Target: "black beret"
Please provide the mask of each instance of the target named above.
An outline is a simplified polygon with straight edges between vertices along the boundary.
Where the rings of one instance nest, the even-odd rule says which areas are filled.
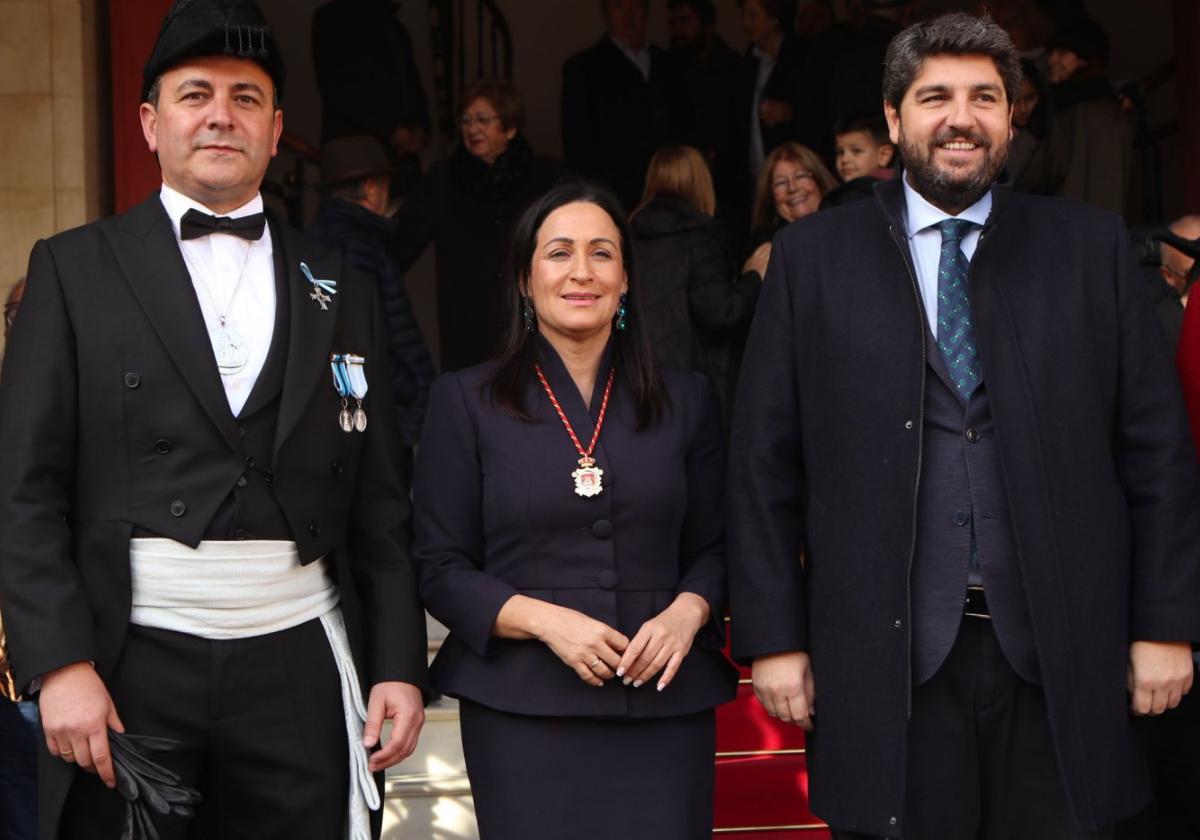
[[[286,72],[281,51],[263,14],[253,0],[176,0],[165,16],[157,41],[143,70],[142,100],[146,101],[156,79],[175,65],[188,58],[224,55],[257,62],[273,80],[278,95],[282,96]]]

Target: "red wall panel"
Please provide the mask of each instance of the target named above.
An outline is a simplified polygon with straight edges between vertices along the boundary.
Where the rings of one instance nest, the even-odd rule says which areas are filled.
[[[163,17],[171,4],[171,0],[111,0],[109,12],[112,72],[113,144],[113,161],[115,209],[120,212],[141,201],[161,184],[161,175],[156,159],[147,149],[138,117],[142,84],[142,70],[158,35]]]

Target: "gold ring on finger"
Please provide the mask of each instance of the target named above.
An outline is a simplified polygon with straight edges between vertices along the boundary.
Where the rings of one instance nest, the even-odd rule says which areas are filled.
[[[597,665],[601,663],[601,659],[598,657],[587,667],[594,669]]]

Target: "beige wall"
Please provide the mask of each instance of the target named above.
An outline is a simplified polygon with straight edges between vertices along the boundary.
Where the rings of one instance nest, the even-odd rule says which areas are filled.
[[[98,141],[100,116],[95,41],[95,0],[0,0],[0,135],[0,291],[5,297],[18,277],[25,272],[30,249],[36,240],[96,217],[101,213],[104,192],[99,174],[99,152],[108,145]]]

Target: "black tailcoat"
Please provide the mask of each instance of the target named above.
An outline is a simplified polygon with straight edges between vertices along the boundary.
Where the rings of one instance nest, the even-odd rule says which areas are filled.
[[[0,438],[7,448],[0,466],[0,588],[13,663],[20,683],[73,662],[92,661],[103,679],[121,653],[131,607],[129,539],[137,528],[195,547],[249,465],[224,392],[198,302],[166,212],[157,194],[129,212],[40,241],[33,250],[21,315],[8,344],[0,393]],[[271,487],[305,564],[325,555],[341,589],[342,604],[363,683],[395,680],[426,685],[424,620],[408,555],[410,509],[399,472],[397,429],[386,345],[375,288],[365,279],[272,218],[273,245],[288,273],[289,338],[271,468]],[[341,401],[334,392],[329,363],[331,351],[363,354],[370,389],[364,403],[370,421],[366,433],[344,434],[336,424]],[[51,837],[75,768],[42,750],[42,836]],[[317,277],[337,280],[337,291],[325,312],[309,297],[310,286],[298,267],[303,260]]]
[[[812,807],[821,817],[843,829],[895,836],[904,801],[906,713],[911,685],[910,579],[921,472],[926,321],[919,304],[901,217],[902,185],[897,179],[877,187],[878,197],[806,218],[778,233],[745,357],[735,419],[730,494],[730,578],[734,654],[744,661],[779,651],[810,651],[818,700],[809,752]],[[1177,379],[1118,216],[1079,204],[996,190],[993,211],[970,265],[969,294],[1022,580],[1025,587],[1057,755],[1076,819],[1091,830],[1138,811],[1148,797],[1145,761],[1128,709],[1126,669],[1131,640],[1197,640],[1200,630],[1200,482]]]

